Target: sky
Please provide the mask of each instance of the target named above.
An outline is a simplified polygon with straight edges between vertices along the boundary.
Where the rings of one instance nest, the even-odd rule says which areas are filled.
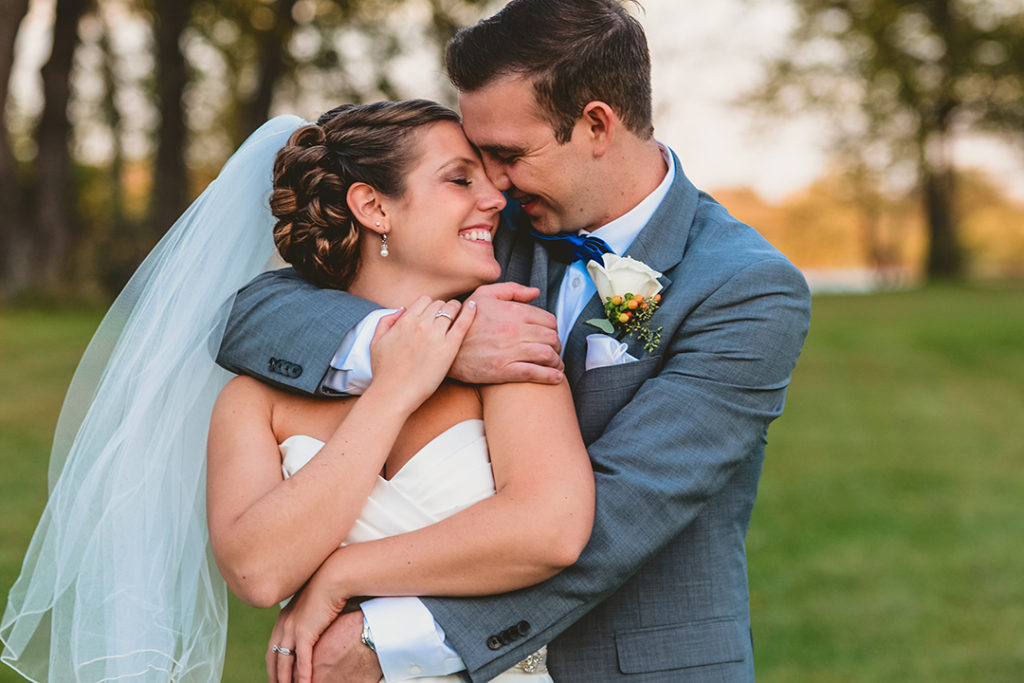
[[[823,144],[827,137],[827,123],[810,115],[783,122],[767,120],[735,100],[741,93],[757,82],[764,59],[784,49],[785,37],[794,19],[786,0],[642,0],[646,11],[637,15],[648,34],[652,60],[656,136],[678,153],[688,178],[705,189],[748,186],[769,200],[779,200],[814,181],[826,171],[829,156]],[[1009,191],[1024,201],[1024,152],[987,139],[959,140],[954,149],[955,160],[961,164],[985,167]],[[19,55],[11,83],[17,96],[30,97],[38,88],[38,68],[48,48],[47,30],[54,0],[32,0],[33,11],[19,38]],[[444,78],[431,59],[424,59],[421,51],[403,62],[405,91],[411,96],[436,97]],[[410,9],[405,22],[423,21],[415,9]]]

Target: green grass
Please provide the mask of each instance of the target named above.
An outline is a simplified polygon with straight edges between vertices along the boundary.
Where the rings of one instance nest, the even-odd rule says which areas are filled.
[[[816,299],[809,338],[792,383],[784,416],[772,427],[758,502],[748,540],[757,667],[760,681],[1020,681],[1024,667],[1024,514],[1024,291],[933,288],[925,291]]]
[[[935,287],[913,292],[815,298],[812,330],[791,387],[786,413],[772,428],[759,498],[749,538],[751,591],[758,676],[761,683],[824,682],[993,682],[1021,680],[1024,662],[1024,513],[1024,290]],[[99,318],[99,313],[28,311],[0,312],[0,590],[12,584],[45,499],[49,443],[63,393],[80,354]],[[225,681],[261,680],[262,654],[274,615],[232,602]],[[18,680],[4,668],[0,682]]]

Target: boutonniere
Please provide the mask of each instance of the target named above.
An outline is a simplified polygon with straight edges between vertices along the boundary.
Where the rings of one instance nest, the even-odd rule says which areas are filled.
[[[660,342],[661,328],[653,329],[647,324],[660,303],[662,285],[657,281],[662,274],[634,259],[606,253],[602,255],[603,265],[591,260],[587,265],[587,269],[598,291],[598,295],[603,302],[606,317],[588,320],[584,323],[595,327],[609,335],[618,331],[617,339],[621,341],[626,336],[635,336],[647,352],[653,352]]]

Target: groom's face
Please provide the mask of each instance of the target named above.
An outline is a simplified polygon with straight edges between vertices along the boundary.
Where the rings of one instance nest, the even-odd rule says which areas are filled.
[[[531,217],[534,228],[547,235],[596,227],[595,198],[588,196],[587,174],[594,159],[582,140],[585,136],[577,129],[568,143],[561,144],[556,140],[552,127],[537,104],[532,83],[522,77],[505,77],[497,80],[476,91],[461,93],[460,100],[465,134],[481,153],[488,176],[499,189],[521,204],[523,211]]]

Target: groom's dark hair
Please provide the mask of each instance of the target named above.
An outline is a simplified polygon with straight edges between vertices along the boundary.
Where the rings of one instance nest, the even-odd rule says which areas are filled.
[[[601,101],[612,107],[629,130],[645,141],[653,135],[651,95],[650,58],[645,34],[639,22],[627,12],[620,0],[512,0],[497,14],[457,33],[447,47],[446,64],[450,80],[461,92],[473,92],[504,76],[525,76],[532,81],[538,102],[552,126],[557,141],[563,144],[569,141],[576,122],[588,102]],[[629,0],[639,8],[640,2]]]

